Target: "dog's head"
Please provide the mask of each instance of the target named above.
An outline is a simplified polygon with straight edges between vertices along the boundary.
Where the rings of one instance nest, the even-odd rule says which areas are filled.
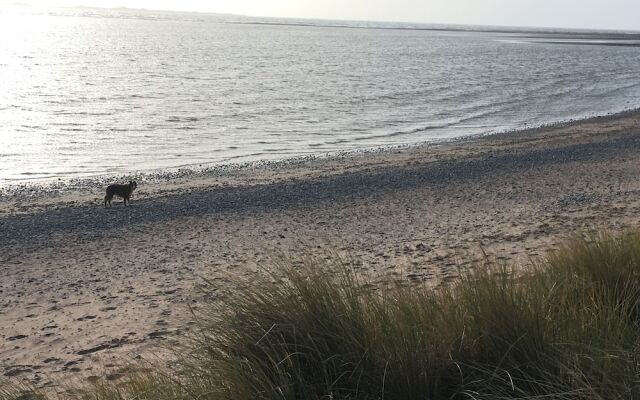
[[[135,181],[131,181],[130,180],[129,185],[132,191],[137,188],[137,182]]]

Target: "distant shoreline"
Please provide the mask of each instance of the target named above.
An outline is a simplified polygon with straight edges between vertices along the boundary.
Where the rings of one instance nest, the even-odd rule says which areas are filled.
[[[453,32],[469,32],[503,34],[513,34],[513,37],[525,38],[568,39],[592,39],[615,40],[640,40],[640,32],[634,32],[602,30],[587,31],[585,30],[573,30],[569,28],[548,28],[508,27],[502,28],[486,26],[462,26],[458,27],[448,26],[423,27],[417,26],[380,26],[374,25],[352,26],[344,24],[325,24],[297,22],[240,21],[226,22],[232,24],[259,25],[292,26],[330,28],[365,29],[397,30],[420,31]],[[368,21],[344,21],[345,23],[350,22],[361,23],[368,23]],[[260,19],[269,19],[266,17],[254,17]],[[390,22],[387,24],[403,24]],[[374,24],[378,22],[370,22]]]
[[[225,23],[278,25],[327,27],[332,28],[388,29],[411,30],[423,30],[464,32],[543,34],[558,35],[569,34],[581,37],[589,37],[593,35],[608,35],[612,38],[629,39],[633,36],[640,38],[640,30],[568,28],[564,27],[507,26],[481,25],[466,25],[420,22],[384,21],[354,20],[339,20],[291,17],[269,17],[228,13],[175,10],[162,10],[139,8],[117,7],[77,6],[47,7],[18,2],[5,4],[0,4],[0,6],[35,8],[90,10],[103,11],[176,14],[185,15],[195,15],[246,19],[250,21],[222,21]],[[349,26],[348,24],[372,24],[360,26]],[[278,21],[293,21],[288,23]],[[292,22],[294,21],[309,21],[307,22]],[[395,26],[383,26],[385,25],[397,25]]]

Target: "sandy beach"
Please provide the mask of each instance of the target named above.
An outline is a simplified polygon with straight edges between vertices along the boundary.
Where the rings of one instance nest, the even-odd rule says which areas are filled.
[[[118,199],[110,210],[102,207],[106,178],[36,187],[29,185],[1,188],[0,208],[0,375],[46,387],[65,380],[90,380],[106,371],[118,380],[118,369],[131,362],[155,359],[156,347],[179,339],[190,329],[190,307],[197,309],[200,299],[194,288],[205,279],[218,285],[223,299],[225,285],[236,277],[248,279],[257,271],[285,261],[292,265],[303,265],[304,258],[332,259],[338,256],[351,260],[354,268],[377,279],[424,281],[433,286],[448,283],[460,270],[488,258],[525,265],[553,248],[555,243],[571,236],[605,230],[614,232],[635,228],[640,220],[640,112],[636,111],[542,128],[448,142],[277,163],[130,177],[140,184],[127,208]]]

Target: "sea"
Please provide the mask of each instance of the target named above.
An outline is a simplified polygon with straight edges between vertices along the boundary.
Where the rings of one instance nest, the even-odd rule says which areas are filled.
[[[396,23],[258,18],[232,15],[87,8],[43,8],[0,5],[0,185],[181,169],[292,159],[448,140],[461,137],[527,128],[632,109],[640,106],[640,32],[629,32],[462,26]]]

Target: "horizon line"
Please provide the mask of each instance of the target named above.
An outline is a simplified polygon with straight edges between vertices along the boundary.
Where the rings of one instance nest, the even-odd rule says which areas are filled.
[[[363,29],[418,30],[466,32],[505,33],[535,33],[539,34],[550,33],[614,33],[628,35],[640,35],[640,29],[610,28],[586,28],[550,26],[514,25],[470,24],[443,22],[426,22],[404,21],[333,18],[324,18],[272,16],[265,16],[235,13],[229,13],[210,11],[163,9],[127,7],[107,7],[77,4],[65,6],[61,5],[42,5],[19,1],[7,2],[0,1],[0,5],[23,7],[64,9],[126,10],[131,11],[177,13],[188,14],[198,14],[228,16],[274,20],[282,19],[289,20],[367,23],[425,25],[425,27],[414,26],[416,27],[355,26],[328,24],[324,25],[314,24],[248,21],[248,22],[237,21],[228,23],[264,25],[278,25],[324,27]]]

